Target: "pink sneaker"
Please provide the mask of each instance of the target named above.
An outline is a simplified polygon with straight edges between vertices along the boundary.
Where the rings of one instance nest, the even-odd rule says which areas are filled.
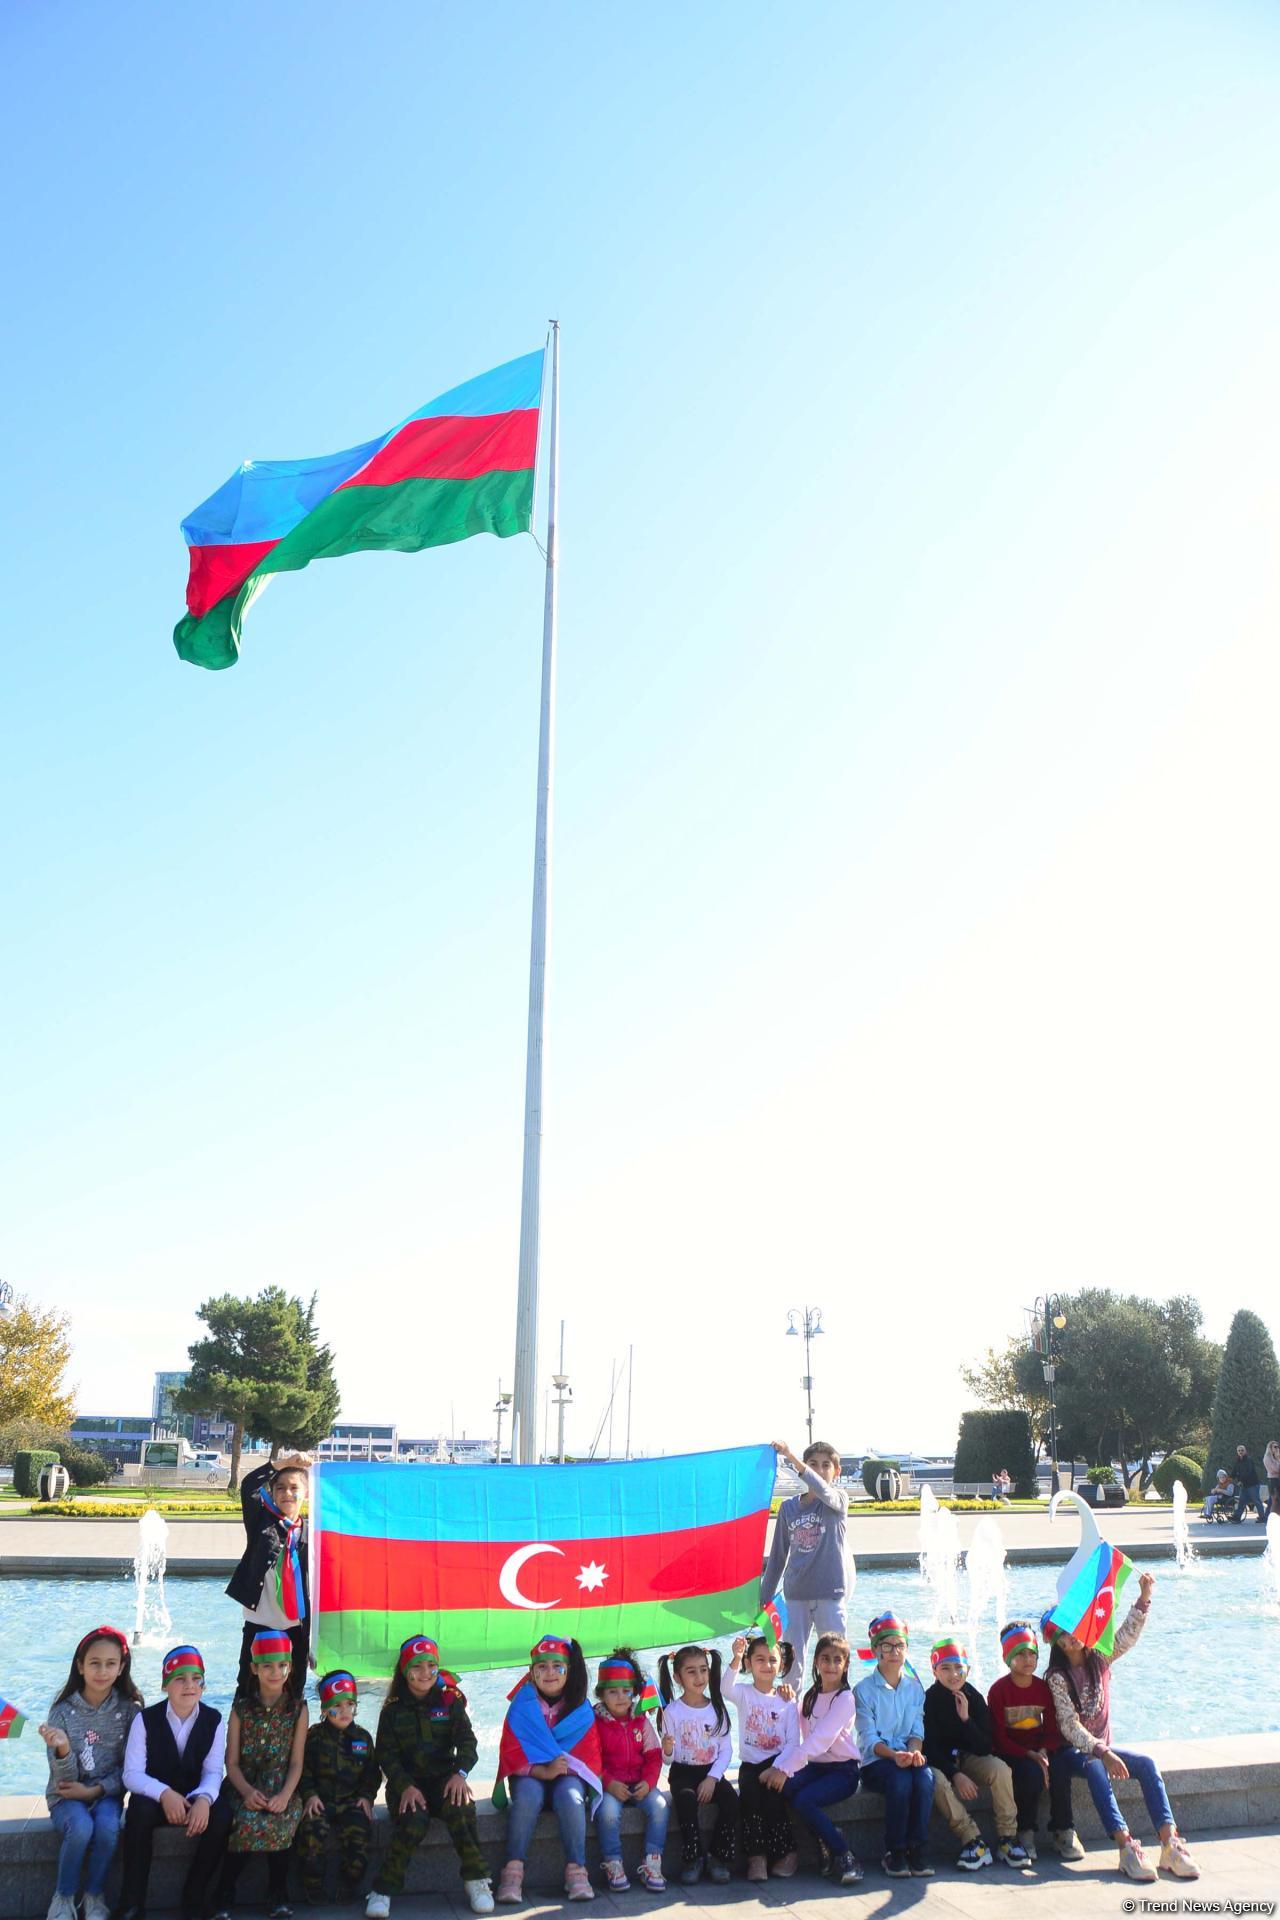
[[[496,1901],[500,1904],[521,1904],[523,1900],[523,1883],[524,1863],[512,1860],[503,1866],[496,1891]]]
[[[660,1853],[650,1853],[645,1855],[638,1874],[642,1887],[651,1892],[658,1893],[666,1891],[666,1883],[662,1869],[662,1859]]]
[[[569,1863],[565,1870],[565,1889],[568,1900],[575,1902],[593,1900],[594,1894],[585,1866]]]

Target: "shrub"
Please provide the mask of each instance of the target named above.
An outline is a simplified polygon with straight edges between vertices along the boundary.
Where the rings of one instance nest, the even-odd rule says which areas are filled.
[[[1116,1476],[1114,1467],[1108,1463],[1089,1468],[1086,1477],[1089,1483],[1095,1485],[1110,1485],[1115,1484]]]
[[[51,1449],[25,1449],[15,1452],[13,1464],[15,1492],[25,1497],[35,1497],[38,1493],[39,1474],[45,1466],[59,1463],[59,1451]]]
[[[1033,1498],[1037,1490],[1030,1421],[1027,1412],[1014,1409],[969,1410],[962,1415],[953,1476],[955,1483],[988,1483],[995,1473],[1006,1468],[1012,1476],[1014,1493],[1020,1498]]]
[[[1194,1462],[1202,1473],[1208,1461],[1208,1447],[1198,1442],[1185,1442],[1178,1445],[1173,1451]]]
[[[112,1470],[111,1465],[104,1455],[94,1449],[82,1449],[69,1442],[62,1442],[59,1448],[62,1463],[68,1470],[74,1487],[79,1488],[101,1485],[111,1478]]]
[[[1167,1455],[1154,1470],[1153,1479],[1154,1486],[1162,1499],[1172,1499],[1174,1482],[1180,1480],[1184,1485],[1189,1496],[1196,1497],[1201,1483],[1201,1466],[1190,1456],[1176,1452]]]
[[[896,1459],[889,1459],[871,1455],[863,1460],[861,1471],[862,1482],[867,1493],[873,1499],[877,1499],[877,1481],[880,1474],[886,1471],[900,1472],[901,1462]]]
[[[1271,1438],[1280,1438],[1280,1373],[1270,1335],[1259,1316],[1243,1309],[1234,1315],[1225,1348],[1213,1410],[1211,1439],[1206,1466],[1206,1481],[1212,1481],[1212,1469],[1225,1466],[1234,1479],[1237,1445],[1243,1442],[1259,1471],[1264,1447]]]

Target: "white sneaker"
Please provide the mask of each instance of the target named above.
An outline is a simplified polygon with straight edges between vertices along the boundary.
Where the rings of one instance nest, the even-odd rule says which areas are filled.
[[[1137,1882],[1148,1883],[1156,1881],[1157,1873],[1145,1859],[1140,1845],[1131,1838],[1120,1848],[1119,1861],[1119,1869],[1127,1877]]]
[[[1076,1861],[1084,1858],[1084,1850],[1074,1829],[1068,1828],[1057,1832],[1053,1836],[1054,1843],[1059,1856],[1063,1861]]]
[[[486,1879],[476,1879],[464,1882],[464,1890],[467,1896],[471,1911],[476,1914],[492,1914],[496,1908],[490,1882]]]
[[[1038,1858],[1035,1833],[1031,1830],[1020,1830],[1017,1836],[1018,1842],[1022,1847],[1029,1861],[1036,1862]]]
[[[366,1920],[387,1920],[390,1913],[390,1896],[384,1893],[372,1892],[367,1897],[365,1908]]]
[[[110,1906],[103,1894],[86,1893],[83,1898],[82,1907],[83,1920],[109,1920]]]
[[[1199,1879],[1200,1872],[1191,1855],[1185,1841],[1180,1834],[1175,1834],[1161,1845],[1160,1870],[1182,1879]]]
[[[76,1912],[74,1899],[70,1896],[62,1895],[55,1892],[48,1909],[47,1920],[76,1920]]]

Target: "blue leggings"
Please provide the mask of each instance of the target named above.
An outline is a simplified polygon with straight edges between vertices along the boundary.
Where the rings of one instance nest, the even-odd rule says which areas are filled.
[[[858,1790],[860,1767],[857,1761],[811,1762],[788,1780],[784,1789],[784,1797],[797,1817],[807,1826],[832,1855],[837,1856],[848,1850],[848,1841],[825,1810],[829,1806],[852,1797]]]
[[[567,1864],[586,1865],[586,1801],[584,1783],[573,1774],[565,1774],[547,1782],[527,1775],[512,1777],[508,1784],[510,1810],[508,1818],[506,1856],[508,1861],[525,1861],[538,1816],[548,1804],[556,1817]]]
[[[123,1806],[122,1799],[104,1796],[91,1803],[75,1800],[62,1800],[51,1809],[50,1818],[61,1839],[56,1878],[56,1893],[74,1898],[80,1891],[80,1874],[87,1858],[84,1877],[84,1892],[99,1895],[104,1891],[107,1874],[117,1846]]]
[[[1083,1775],[1089,1788],[1096,1810],[1106,1832],[1114,1838],[1119,1832],[1128,1832],[1128,1824],[1119,1807],[1112,1782],[1101,1760],[1074,1747],[1068,1747],[1051,1755],[1051,1767],[1062,1769],[1069,1779]],[[1157,1833],[1162,1826],[1175,1824],[1159,1769],[1151,1758],[1144,1754],[1113,1748],[1141,1789],[1147,1812]]]

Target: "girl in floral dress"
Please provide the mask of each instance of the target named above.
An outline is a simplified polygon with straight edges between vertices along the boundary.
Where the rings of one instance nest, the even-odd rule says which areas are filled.
[[[218,1888],[216,1920],[229,1920],[235,1886],[247,1855],[265,1854],[267,1866],[267,1909],[269,1920],[290,1920],[292,1912],[288,1897],[288,1858],[303,1808],[297,1790],[303,1763],[308,1723],[306,1704],[295,1699],[289,1688],[292,1646],[286,1630],[267,1630],[256,1634],[250,1650],[252,1676],[249,1689],[237,1697],[229,1718],[226,1747],[227,1789],[238,1798]]]

